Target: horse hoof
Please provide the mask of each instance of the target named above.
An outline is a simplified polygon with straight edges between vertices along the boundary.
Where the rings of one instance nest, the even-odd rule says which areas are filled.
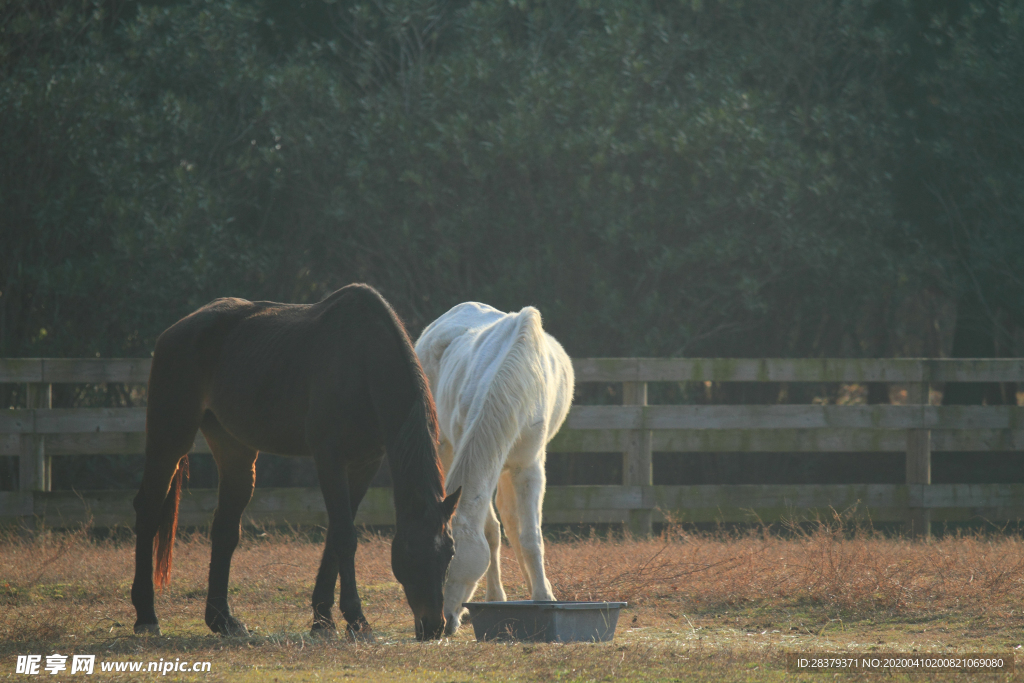
[[[372,630],[368,624],[363,623],[358,629],[354,628],[351,624],[345,629],[350,642],[363,643],[375,643],[375,637]]]
[[[238,636],[245,637],[250,635],[250,632],[244,624],[240,622],[235,622],[235,624],[228,627],[225,635],[234,636]]]
[[[334,640],[337,636],[337,631],[334,624],[322,623],[314,623],[310,631],[311,637],[329,640]]]
[[[136,635],[153,636],[162,636],[159,624],[136,624],[134,627],[134,632]]]
[[[249,631],[245,625],[240,621],[232,617],[230,617],[221,622],[210,625],[211,630],[215,633],[226,636],[249,636]]]

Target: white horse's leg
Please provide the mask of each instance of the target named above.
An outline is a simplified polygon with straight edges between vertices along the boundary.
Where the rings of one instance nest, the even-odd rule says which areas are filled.
[[[523,561],[523,553],[521,549],[519,515],[517,501],[510,471],[504,470],[499,479],[496,498],[496,504],[502,519],[506,535],[518,563],[527,588],[527,594],[532,594],[531,577]]]
[[[480,580],[488,569],[491,553],[485,533],[485,523],[491,509],[490,492],[494,487],[487,482],[478,482],[468,490],[469,500],[462,499],[452,523],[452,531],[455,543],[455,555],[450,566],[444,588],[444,613],[446,620],[445,634],[452,635],[459,629],[464,610],[463,603],[471,599]],[[467,495],[468,484],[464,484],[463,497]]]
[[[555,600],[554,595],[544,569],[544,550],[541,526],[542,506],[546,482],[544,467],[546,455],[543,428],[535,428],[524,433],[508,458],[508,469],[516,500],[519,548],[517,555],[533,600]]]
[[[520,561],[530,579],[532,600],[555,600],[551,585],[546,576],[544,565],[544,550],[541,526],[541,511],[545,486],[545,475],[542,463],[521,471],[512,477],[518,503],[520,524],[519,537],[522,556]]]
[[[486,575],[487,579],[486,596],[486,601],[506,601],[507,597],[502,585],[500,562],[501,540],[501,525],[496,515],[493,505],[489,508],[484,530],[490,552],[490,561]]]

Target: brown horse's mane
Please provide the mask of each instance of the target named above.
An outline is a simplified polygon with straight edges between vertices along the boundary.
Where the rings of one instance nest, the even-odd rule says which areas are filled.
[[[417,399],[413,404],[409,414],[394,442],[388,442],[388,459],[392,472],[392,478],[397,488],[401,480],[404,484],[420,481],[430,482],[435,499],[443,499],[445,495],[445,474],[436,450],[440,434],[435,403],[427,379],[404,324],[392,307],[372,288],[367,287],[385,308],[397,334],[413,384],[413,389]],[[425,427],[431,441],[430,445],[419,443],[422,433],[421,426]],[[434,457],[422,457],[424,448],[429,449]],[[396,506],[399,497],[396,489]]]

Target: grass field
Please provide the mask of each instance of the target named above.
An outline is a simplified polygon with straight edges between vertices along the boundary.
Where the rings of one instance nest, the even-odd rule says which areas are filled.
[[[140,639],[132,635],[134,612],[129,598],[134,546],[131,542],[94,541],[85,533],[38,533],[29,538],[9,534],[0,543],[0,678],[34,680],[14,673],[17,655],[55,654],[96,654],[96,680],[312,681],[329,680],[415,681],[486,681],[695,680],[820,681],[834,673],[787,673],[786,652],[930,653],[1017,652],[1024,643],[1024,544],[1018,536],[962,536],[917,543],[823,524],[809,531],[796,528],[781,536],[762,532],[694,534],[675,528],[652,540],[587,537],[548,541],[548,572],[559,599],[628,601],[613,642],[600,644],[475,643],[469,623],[455,637],[436,643],[416,643],[410,611],[389,567],[389,539],[368,534],[356,555],[360,591],[377,640],[369,644],[310,639],[310,594],[322,546],[297,533],[248,534],[234,557],[231,590],[232,607],[254,632],[248,639],[213,636],[202,623],[209,547],[204,534],[186,535],[177,542],[172,584],[156,598],[164,636]],[[98,670],[102,661],[162,661],[211,662],[210,673],[111,673]],[[1021,674],[862,674],[843,674],[843,680],[924,680],[1004,680],[1024,678]],[[510,599],[528,599],[515,558],[506,547],[502,569]],[[82,675],[41,673],[45,680],[83,680]]]

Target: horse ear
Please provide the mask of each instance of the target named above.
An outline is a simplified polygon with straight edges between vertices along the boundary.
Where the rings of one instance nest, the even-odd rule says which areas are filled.
[[[441,504],[443,516],[446,521],[449,521],[456,511],[459,500],[461,496],[462,487],[460,486],[451,494],[444,499]]]

